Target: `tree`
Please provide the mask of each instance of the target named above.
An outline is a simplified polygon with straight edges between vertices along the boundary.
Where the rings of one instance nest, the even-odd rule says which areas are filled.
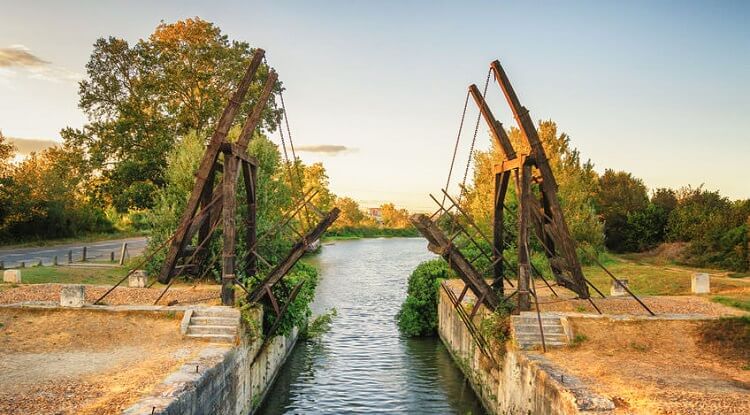
[[[335,206],[339,208],[341,212],[338,218],[334,224],[334,228],[355,228],[363,225],[367,218],[361,210],[357,202],[349,197],[340,197],[336,199]]]
[[[90,121],[81,129],[66,128],[60,133],[66,142],[86,156],[82,161],[90,179],[96,171],[101,179],[89,181],[90,192],[103,204],[112,204],[120,211],[153,206],[155,191],[165,185],[166,155],[170,153],[177,139],[192,130],[206,138],[249,62],[253,50],[247,43],[231,41],[212,23],[195,18],[169,24],[161,23],[149,38],[130,46],[127,41],[113,37],[97,39],[87,68],[88,79],[79,83],[80,106]],[[269,69],[264,66],[259,71],[259,79],[251,87],[242,114],[255,102]],[[278,113],[272,103],[264,112],[263,125],[273,130]]]
[[[634,240],[628,237],[634,233],[628,228],[628,216],[642,211],[647,207],[649,202],[647,189],[642,180],[634,177],[630,173],[622,171],[616,172],[608,168],[599,180],[599,189],[596,195],[596,202],[597,210],[604,220],[605,243],[608,248],[619,252],[637,250],[633,245]]]
[[[9,176],[12,168],[10,161],[15,151],[15,147],[7,141],[0,130],[0,228],[4,222],[5,218],[9,213],[11,209],[12,194],[10,189],[12,182]]]
[[[405,209],[398,209],[391,203],[387,203],[380,206],[382,222],[383,226],[387,228],[399,229],[403,229],[411,226],[409,219],[409,212]]]

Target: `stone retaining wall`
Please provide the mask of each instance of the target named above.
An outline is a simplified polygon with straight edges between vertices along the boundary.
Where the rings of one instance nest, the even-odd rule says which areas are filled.
[[[560,371],[551,364],[540,354],[520,351],[510,343],[504,356],[494,356],[498,363],[497,367],[480,352],[468,330],[458,315],[444,291],[440,289],[440,299],[438,309],[439,327],[439,335],[489,413],[496,414],[550,415],[555,414],[610,414],[614,408],[612,401],[592,393],[577,379]],[[475,317],[477,326],[481,316]]]
[[[286,359],[296,343],[299,331],[295,329],[289,336],[276,336],[261,350],[262,340],[243,338],[237,346],[215,344],[207,346],[197,360],[186,364],[177,371],[169,375],[165,381],[154,389],[152,393],[124,412],[125,415],[146,415],[150,414],[179,415],[217,414],[222,415],[243,415],[252,414],[257,409]],[[256,321],[262,321],[262,310],[259,308],[254,311]]]

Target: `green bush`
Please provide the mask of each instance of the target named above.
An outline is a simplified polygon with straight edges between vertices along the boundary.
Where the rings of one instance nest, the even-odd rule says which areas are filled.
[[[408,281],[407,296],[397,315],[399,329],[406,335],[414,337],[419,336],[430,336],[436,334],[437,328],[437,312],[439,285],[441,280],[451,278],[451,272],[447,264],[441,259],[434,259],[420,264],[411,274]]]

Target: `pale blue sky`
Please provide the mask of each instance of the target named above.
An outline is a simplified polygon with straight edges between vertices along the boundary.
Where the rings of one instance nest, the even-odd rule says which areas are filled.
[[[467,86],[473,82],[482,84],[490,61],[500,58],[522,100],[536,119],[554,119],[572,138],[573,144],[603,172],[603,168],[625,169],[644,179],[649,188],[701,184],[734,198],[750,198],[747,168],[750,149],[750,2],[536,2],[522,5],[506,2],[372,2],[356,1],[292,2],[214,1],[208,2],[0,1],[0,49],[21,46],[50,64],[29,69],[0,66],[0,129],[9,137],[59,139],[58,131],[66,125],[79,126],[85,121],[77,106],[76,74],[83,74],[95,38],[111,35],[133,41],[148,36],[159,22],[197,16],[214,22],[229,36],[264,48],[287,88],[285,97],[297,145],[335,144],[354,149],[337,155],[302,153],[306,161],[322,160],[328,169],[333,191],[372,206],[386,200],[417,210],[432,207],[426,192],[437,193],[444,182]],[[512,120],[493,84],[490,90],[496,115],[508,126]],[[478,144],[484,148],[490,142],[482,125]],[[473,120],[477,110],[471,107],[468,119]],[[458,163],[465,164],[466,145]]]

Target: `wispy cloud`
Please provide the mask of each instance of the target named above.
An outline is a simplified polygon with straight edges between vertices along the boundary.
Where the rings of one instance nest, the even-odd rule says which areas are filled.
[[[23,73],[27,74],[29,78],[54,82],[65,81],[77,81],[82,79],[82,75],[62,67],[55,65],[48,61],[43,59],[32,53],[30,49],[22,45],[11,45],[10,47],[0,48],[0,78],[8,78],[19,73]]]
[[[300,152],[315,153],[319,153],[333,155],[355,150],[349,147],[341,145],[322,144],[320,145],[307,145],[297,146],[296,150]]]

